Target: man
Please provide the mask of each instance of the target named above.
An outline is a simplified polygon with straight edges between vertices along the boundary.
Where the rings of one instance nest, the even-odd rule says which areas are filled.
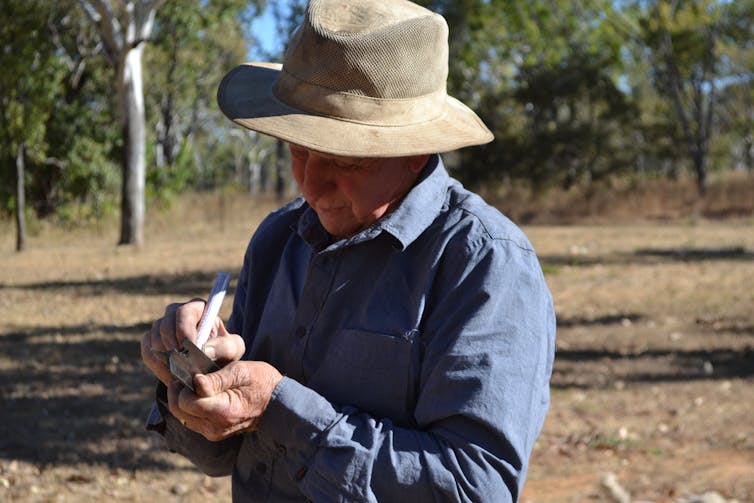
[[[233,501],[460,501],[493,502],[516,501],[524,481],[529,456],[548,407],[555,328],[552,301],[530,241],[511,222],[448,176],[438,153],[491,141],[491,133],[471,110],[447,94],[447,25],[442,17],[404,0],[311,0],[303,23],[292,37],[282,65],[250,63],[232,70],[220,85],[217,98],[224,114],[242,126],[283,139],[290,144],[293,173],[303,195],[269,216],[257,229],[246,252],[227,329],[218,321],[204,352],[225,365],[219,372],[194,376],[195,393],[175,382],[154,350],[175,348],[184,338],[195,339],[203,301],[171,306],[142,341],[142,358],[163,384],[158,387],[158,410],[149,423],[164,435],[170,448],[186,456],[209,475],[232,475]]]

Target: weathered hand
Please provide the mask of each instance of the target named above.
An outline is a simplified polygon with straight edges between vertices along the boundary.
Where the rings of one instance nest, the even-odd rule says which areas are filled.
[[[141,355],[144,362],[151,371],[166,385],[175,380],[167,368],[164,352],[177,347],[187,338],[193,342],[197,340],[197,329],[204,309],[205,301],[196,299],[183,304],[172,304],[167,307],[164,316],[153,323],[151,330],[142,336],[141,345]],[[209,340],[205,345],[203,349],[210,358],[218,361],[221,365],[241,358],[245,350],[244,342],[240,336],[228,333],[222,321],[218,318],[215,322]]]
[[[235,361],[218,371],[210,374],[194,376],[196,395],[176,381],[168,386],[168,402],[171,413],[188,427],[201,434],[210,441],[218,441],[242,432],[255,430],[275,388],[283,376],[270,364],[257,361]]]

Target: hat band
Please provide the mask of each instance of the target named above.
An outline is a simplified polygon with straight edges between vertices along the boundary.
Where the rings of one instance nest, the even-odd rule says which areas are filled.
[[[430,121],[442,116],[447,95],[445,89],[440,90],[423,96],[397,99],[377,98],[336,91],[300,80],[283,68],[279,74],[273,89],[274,96],[287,105],[305,112],[351,122],[380,126],[405,126]]]

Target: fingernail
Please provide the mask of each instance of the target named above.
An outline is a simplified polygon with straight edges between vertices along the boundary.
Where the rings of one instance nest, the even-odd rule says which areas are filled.
[[[210,346],[204,348],[204,353],[212,360],[214,360],[216,356],[216,352],[214,347]]]

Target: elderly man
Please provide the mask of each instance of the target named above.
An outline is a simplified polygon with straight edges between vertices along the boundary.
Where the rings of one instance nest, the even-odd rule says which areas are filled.
[[[516,501],[523,485],[531,449],[543,423],[548,404],[555,331],[554,308],[535,253],[525,235],[506,218],[448,176],[438,153],[489,142],[493,135],[470,109],[447,94],[447,25],[442,17],[405,0],[310,0],[304,22],[294,34],[281,65],[254,63],[234,68],[221,83],[217,98],[224,113],[238,124],[289,142],[293,174],[303,195],[265,218],[251,239],[237,285],[232,314],[226,327],[218,321],[204,351],[223,366],[218,372],[194,376],[195,393],[174,381],[157,352],[176,347],[185,339],[195,340],[204,302],[170,306],[142,341],[142,359],[161,381],[150,425],[165,436],[168,445],[211,475],[232,475],[233,501],[460,501],[493,502]]]

